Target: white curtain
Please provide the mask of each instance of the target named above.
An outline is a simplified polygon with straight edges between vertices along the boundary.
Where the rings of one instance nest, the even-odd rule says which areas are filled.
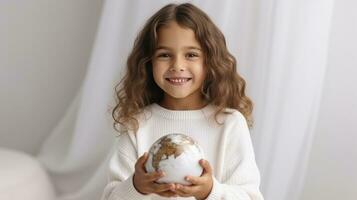
[[[238,70],[247,81],[247,92],[255,104],[254,112],[255,126],[251,132],[257,161],[262,177],[261,189],[266,200],[297,200],[301,191],[320,101],[326,64],[329,30],[334,0],[249,0],[203,1],[190,1],[208,13],[226,36],[228,47],[238,60]],[[103,7],[102,14],[86,76],[81,88],[63,118],[44,143],[38,157],[46,168],[56,188],[59,200],[92,200],[99,199],[107,178],[106,171],[115,133],[113,128],[110,110],[114,105],[114,87],[121,76],[121,70],[125,67],[126,58],[132,46],[135,36],[147,18],[164,5],[174,1],[153,1],[105,0]]]

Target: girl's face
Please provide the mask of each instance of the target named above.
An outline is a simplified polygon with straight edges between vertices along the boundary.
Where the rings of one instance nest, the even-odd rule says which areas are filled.
[[[199,43],[196,39],[193,30],[181,27],[174,21],[158,29],[158,43],[152,60],[153,72],[153,76],[156,83],[165,93],[164,97],[163,104],[174,109],[193,109],[202,107],[203,101],[201,93],[201,87],[204,81],[206,74],[204,63],[204,56],[203,51]]]

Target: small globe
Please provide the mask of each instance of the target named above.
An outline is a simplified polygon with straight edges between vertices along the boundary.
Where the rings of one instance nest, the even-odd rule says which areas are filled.
[[[190,137],[186,135],[178,133],[172,133],[164,136],[158,139],[151,147],[148,153],[148,159],[145,165],[147,172],[152,172],[162,170],[165,174],[165,176],[157,180],[158,183],[179,183],[185,185],[190,185],[191,183],[186,181],[184,178],[189,175],[192,176],[200,176],[203,170],[199,163],[199,160],[204,158],[203,152],[200,146]]]

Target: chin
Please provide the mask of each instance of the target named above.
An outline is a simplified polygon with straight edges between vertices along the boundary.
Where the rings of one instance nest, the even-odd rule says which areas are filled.
[[[190,95],[178,95],[168,94],[173,98],[178,99],[182,99],[187,97],[188,96]]]

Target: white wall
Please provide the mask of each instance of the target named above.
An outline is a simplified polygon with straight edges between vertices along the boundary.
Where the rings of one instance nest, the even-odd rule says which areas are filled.
[[[63,0],[59,1],[53,0],[7,0],[0,2],[0,147],[14,148],[35,154],[46,135],[51,131],[64,113],[78,89],[84,77],[94,38],[101,10],[102,0]]]
[[[335,200],[339,199],[348,200],[357,200],[357,105],[357,14],[355,11],[357,7],[357,1],[351,0],[336,0],[330,39],[328,66],[320,110],[320,116],[317,126],[317,130],[310,157],[305,186],[301,200]]]

